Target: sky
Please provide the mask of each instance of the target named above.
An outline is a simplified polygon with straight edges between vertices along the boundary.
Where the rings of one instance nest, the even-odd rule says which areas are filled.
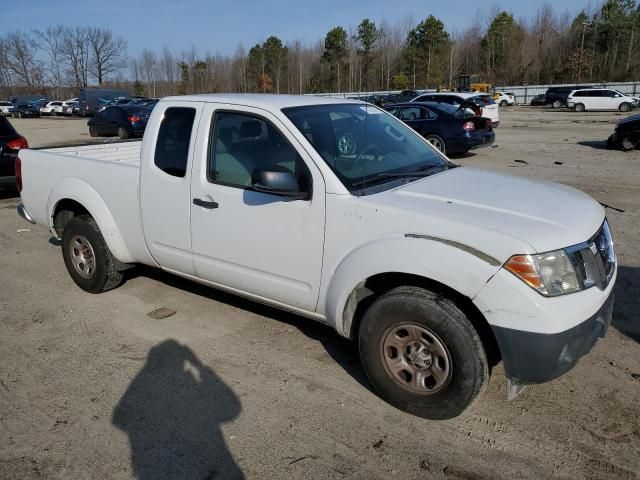
[[[417,22],[432,14],[440,18],[449,31],[461,31],[475,20],[479,5],[486,15],[497,6],[509,11],[517,17],[533,15],[545,2],[529,0],[490,2],[474,0],[370,0],[366,1],[332,0],[271,0],[262,2],[249,0],[0,0],[2,11],[0,35],[12,29],[43,29],[50,25],[93,26],[108,28],[128,41],[129,55],[136,55],[146,48],[158,52],[166,45],[173,51],[189,50],[194,45],[199,52],[233,54],[240,41],[247,49],[271,35],[276,35],[285,42],[298,39],[306,44],[323,39],[327,31],[336,26],[354,27],[365,17],[377,22],[384,18],[393,23],[410,15]],[[590,0],[554,0],[549,2],[557,13],[568,12],[573,15],[590,5]]]

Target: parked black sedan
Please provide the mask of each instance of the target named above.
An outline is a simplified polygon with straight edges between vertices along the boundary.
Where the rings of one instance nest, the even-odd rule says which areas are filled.
[[[530,104],[532,106],[545,106],[546,104],[546,95],[544,94],[540,94],[538,95],[537,95],[531,99]]]
[[[28,141],[16,131],[7,118],[0,116],[0,187],[6,187],[15,186],[16,182],[15,173],[15,161],[18,151],[23,148],[28,148]]]
[[[121,105],[123,106],[110,106],[101,111],[96,113],[88,122],[90,136],[94,137],[101,136],[118,136],[122,139],[126,139],[135,136],[142,136],[146,127],[151,110],[147,108],[139,106]]]
[[[607,146],[611,149],[620,149],[624,151],[628,151],[636,148],[640,148],[640,115],[632,115],[618,122],[614,132],[607,140]]]
[[[418,132],[437,149],[446,154],[461,154],[473,149],[494,144],[495,136],[490,119],[478,116],[468,107],[464,105],[452,105],[444,103],[426,102],[414,102],[394,105],[384,108]]]

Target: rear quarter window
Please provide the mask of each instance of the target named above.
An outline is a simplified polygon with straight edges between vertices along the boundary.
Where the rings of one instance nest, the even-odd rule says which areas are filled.
[[[186,173],[191,135],[196,111],[194,108],[184,107],[170,107],[165,110],[158,133],[154,158],[154,162],[157,168],[169,175],[177,177],[184,177]]]

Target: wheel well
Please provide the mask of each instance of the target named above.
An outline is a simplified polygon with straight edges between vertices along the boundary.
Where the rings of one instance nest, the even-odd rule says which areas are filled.
[[[76,201],[69,199],[62,199],[55,207],[53,215],[53,224],[56,234],[61,237],[65,225],[74,217],[81,215],[89,214],[85,207]]]
[[[455,303],[471,322],[481,338],[490,366],[496,365],[501,359],[500,351],[492,330],[485,317],[473,303],[471,299],[448,286],[434,280],[417,275],[394,272],[390,272],[375,275],[358,284],[350,296],[343,314],[343,318],[349,338],[356,339],[360,321],[367,309],[378,297],[395,288],[402,286],[410,286],[423,288],[446,297]]]

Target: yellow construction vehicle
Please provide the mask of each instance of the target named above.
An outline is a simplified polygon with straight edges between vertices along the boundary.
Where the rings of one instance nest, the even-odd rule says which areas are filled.
[[[481,82],[480,76],[476,74],[472,75],[458,75],[458,92],[480,92],[494,94],[495,92],[495,87],[489,83]]]

